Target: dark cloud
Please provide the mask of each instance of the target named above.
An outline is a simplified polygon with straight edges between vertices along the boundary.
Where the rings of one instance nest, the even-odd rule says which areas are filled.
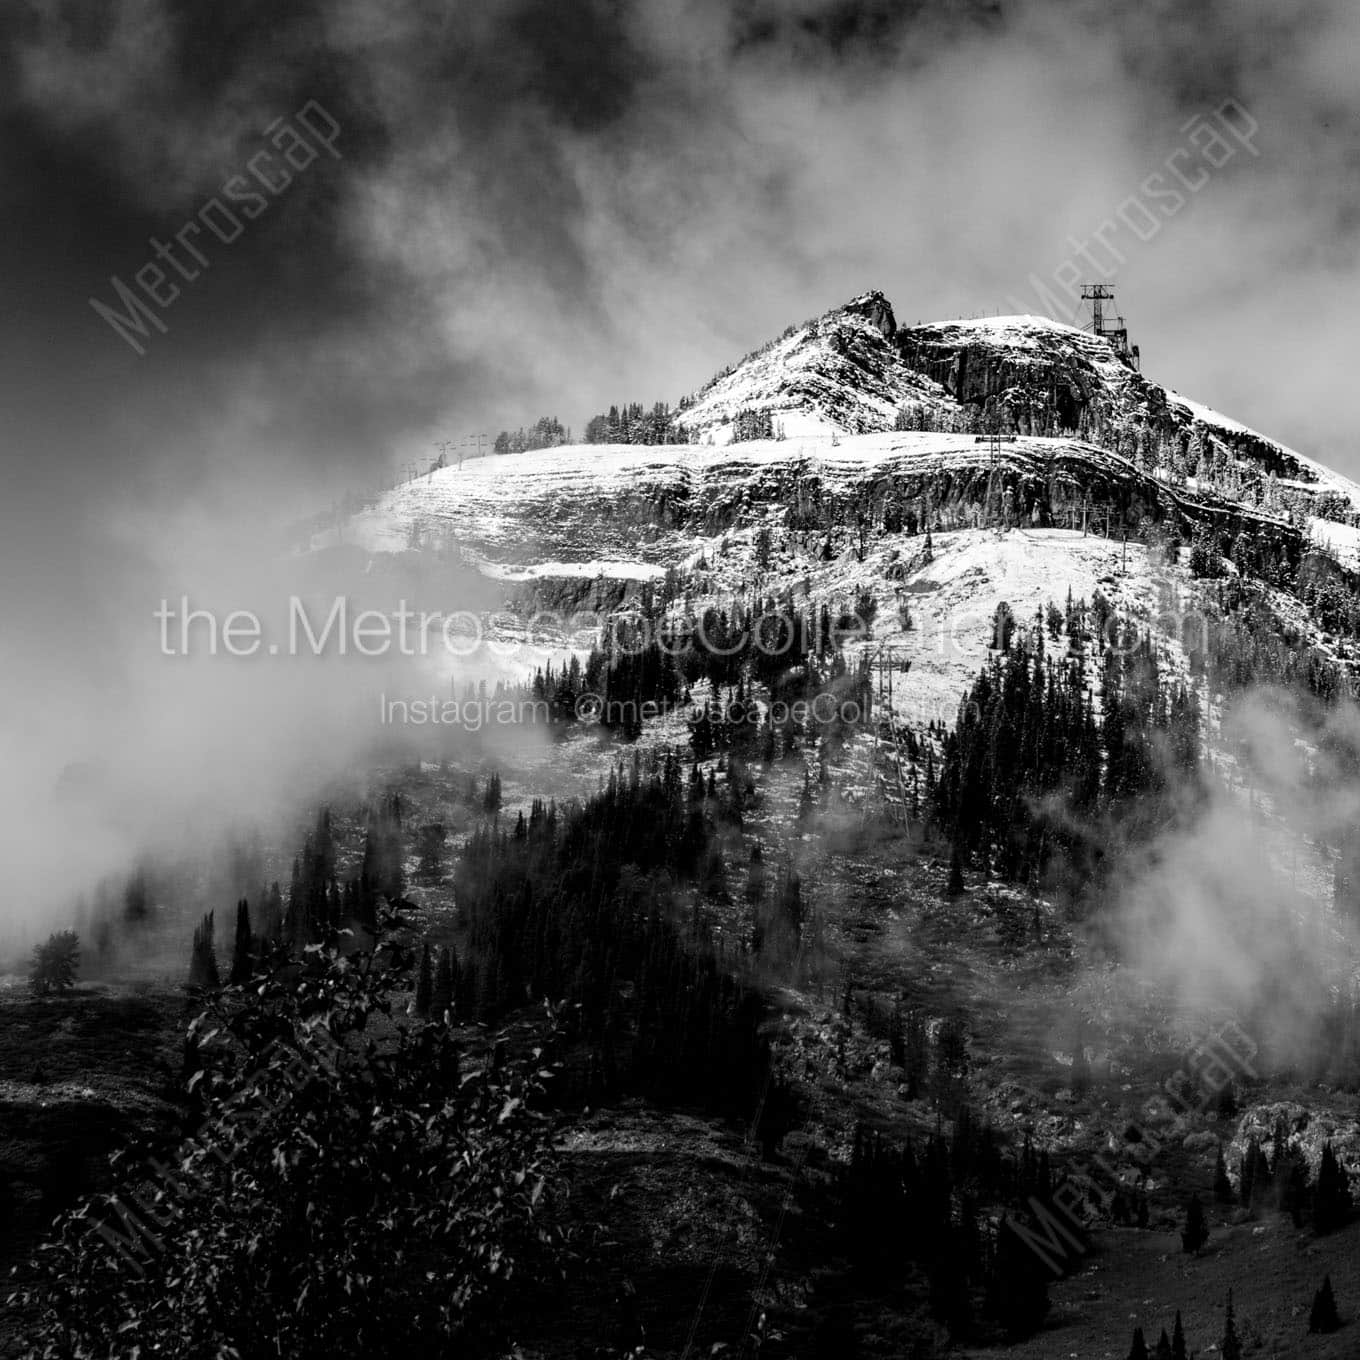
[[[22,656],[0,679],[62,686],[87,699],[90,676],[120,677],[124,695],[146,677],[127,648],[150,595],[211,544],[214,560],[268,561],[271,516],[297,513],[376,480],[375,460],[428,459],[433,441],[557,414],[573,426],[616,400],[675,398],[785,326],[875,285],[888,292],[902,321],[998,309],[1059,267],[1184,142],[1186,120],[1235,98],[1259,133],[1146,241],[1124,230],[1117,293],[1150,373],[1356,475],[1348,409],[1360,201],[1353,54],[1360,40],[1360,10],[1343,0],[1002,0],[322,0],[30,0],[0,8],[0,250],[8,323],[0,343],[8,420],[0,566]],[[175,301],[144,357],[135,356],[88,305],[150,259],[149,239],[175,233],[306,100],[317,100],[341,123],[340,159],[313,163]],[[154,713],[109,715],[157,749]]]
[[[508,14],[503,35],[497,40],[518,57],[512,61],[516,73],[513,82],[497,92],[500,98],[511,101],[526,98],[541,101],[548,114],[576,130],[588,132],[606,127],[625,115],[649,70],[651,57],[633,44],[626,23],[626,6],[622,0],[526,0]]]
[[[744,0],[733,7],[732,45],[737,52],[770,48],[795,55],[798,60],[817,63],[833,60],[856,60],[878,65],[902,61],[929,60],[942,35],[961,32],[978,25],[1000,25],[1005,10],[1000,0],[811,0],[790,4],[772,0]],[[928,40],[925,50],[912,51],[913,39],[923,36]]]
[[[25,422],[35,439],[57,436],[97,474],[123,462],[173,479],[217,455],[225,428],[296,479],[358,476],[377,448],[427,442],[440,421],[495,426],[552,409],[576,424],[604,399],[677,395],[765,333],[871,283],[894,293],[904,314],[982,310],[1062,262],[1066,233],[1094,229],[1177,142],[1183,118],[1232,95],[1261,121],[1261,158],[1241,157],[1124,270],[1122,301],[1162,376],[1215,401],[1252,390],[1204,355],[1202,334],[1177,341],[1239,224],[1242,268],[1312,290],[1354,269],[1355,149],[1341,133],[1355,101],[1335,57],[1351,25],[1341,4],[1310,0],[1285,14],[1262,0],[1181,4],[1124,0],[778,0],[503,0],[463,7],[426,0],[191,3],[187,0],[37,0],[3,18],[3,203],[14,228],[2,245],[24,343],[6,358],[25,374]],[[123,352],[87,301],[146,260],[150,236],[174,231],[260,146],[269,123],[315,98],[342,123],[343,162],[315,167],[228,248],[166,316],[173,337],[142,360]],[[1259,398],[1242,415],[1329,456],[1337,437],[1313,411]],[[103,432],[123,426],[141,442],[110,453]]]

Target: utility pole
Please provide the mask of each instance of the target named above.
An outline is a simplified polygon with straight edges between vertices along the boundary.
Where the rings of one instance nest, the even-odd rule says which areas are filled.
[[[1083,300],[1092,302],[1093,330],[1095,335],[1103,337],[1105,333],[1103,327],[1103,301],[1113,301],[1113,290],[1103,283],[1093,283],[1083,285],[1081,296]]]
[[[1105,302],[1114,303],[1114,289],[1105,283],[1095,282],[1082,285],[1082,300],[1092,302],[1092,331],[1098,337],[1108,340],[1118,356],[1135,370],[1140,370],[1140,355],[1138,346],[1129,346],[1127,328],[1122,316],[1115,314],[1111,325],[1107,329],[1103,306]]]

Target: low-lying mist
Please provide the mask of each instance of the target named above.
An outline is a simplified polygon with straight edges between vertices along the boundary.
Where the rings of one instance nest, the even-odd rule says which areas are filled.
[[[469,683],[522,682],[541,654],[511,647],[476,647],[466,628],[446,639],[438,615],[482,616],[502,603],[490,583],[460,561],[456,550],[371,557],[355,549],[291,551],[274,521],[213,513],[197,504],[189,511],[111,515],[92,544],[97,571],[29,580],[4,669],[0,746],[7,775],[0,809],[13,890],[0,941],[8,949],[68,923],[73,903],[106,877],[125,877],[145,856],[170,858],[294,818],[320,798],[362,783],[370,770],[429,744],[435,732],[395,728],[382,701],[461,696]],[[403,606],[413,615],[400,633],[389,620]],[[458,737],[445,726],[437,734],[444,754]],[[489,727],[476,734],[479,751],[497,740]],[[436,619],[420,631],[421,610]]]
[[[1216,745],[1221,751],[1197,816],[1124,859],[1103,917],[1125,962],[1194,1012],[1230,1012],[1242,1018],[1262,1050],[1284,1064],[1316,1061],[1319,1028],[1333,1004],[1351,1001],[1355,969],[1353,949],[1356,921],[1346,909],[1344,891],[1333,905],[1336,851],[1350,840],[1360,812],[1359,717],[1350,704],[1329,710],[1323,715],[1282,689],[1257,689],[1227,704]]]

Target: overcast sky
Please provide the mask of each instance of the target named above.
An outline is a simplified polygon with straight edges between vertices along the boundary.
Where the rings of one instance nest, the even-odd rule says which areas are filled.
[[[609,400],[674,398],[784,326],[876,285],[904,320],[1006,309],[1065,259],[1186,141],[1183,121],[1233,98],[1259,127],[1253,138],[1145,243],[1124,226],[1114,240],[1127,259],[1109,272],[1150,374],[1357,474],[1348,403],[1357,242],[1357,104],[1353,75],[1360,11],[1343,0],[1278,2],[881,0],[388,0],[30,0],[5,7],[2,132],[6,325],[4,380],[21,480],[40,462],[89,471],[103,493],[177,498],[227,482],[248,502],[244,476],[258,465],[362,483],[377,457],[427,453],[432,439],[555,415],[576,427]],[[264,147],[268,125],[312,100],[339,123],[336,151],[307,166],[229,246],[200,233],[207,265],[163,314],[168,327],[139,358],[89,306],[154,258],[148,238],[169,239]]]
[[[1188,142],[1186,123],[1232,101],[1253,134],[1144,240],[1118,227],[1112,280],[1148,374],[1359,477],[1353,390],[1360,140],[1354,75],[1360,8],[1347,0],[576,0],[11,0],[0,9],[0,173],[5,487],[0,502],[7,675],[51,684],[50,724],[65,684],[117,679],[128,611],[140,613],[181,544],[216,535],[244,557],[261,550],[254,529],[373,481],[382,462],[433,457],[433,441],[556,415],[575,428],[612,401],[674,399],[786,326],[878,286],[904,321],[1008,310],[1116,213]],[[305,153],[229,244],[191,230],[203,262],[164,276],[178,292],[139,356],[89,304],[110,303],[204,207],[260,167],[278,185],[279,138],[308,108],[335,150]]]

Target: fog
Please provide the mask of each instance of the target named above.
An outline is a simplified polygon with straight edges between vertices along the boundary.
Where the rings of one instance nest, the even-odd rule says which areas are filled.
[[[1360,814],[1360,783],[1356,777],[1360,724],[1351,706],[1331,711],[1323,723],[1290,692],[1263,688],[1226,704],[1222,729],[1216,741],[1218,773],[1207,781],[1205,806],[1182,826],[1159,836],[1145,852],[1126,857],[1111,888],[1109,921],[1122,958],[1189,1011],[1248,1016],[1254,1043],[1286,1062],[1317,1055],[1317,1024],[1329,1003],[1354,998],[1357,920],[1342,903],[1332,905],[1334,849],[1350,840]]]
[[[877,285],[903,320],[1002,310],[1056,270],[1183,141],[1185,121],[1235,99],[1259,127],[1254,152],[1235,156],[1147,241],[1120,235],[1126,258],[1112,274],[1148,373],[1355,474],[1359,470],[1342,393],[1348,390],[1357,208],[1352,146],[1334,133],[1355,104],[1348,63],[1360,16],[1341,0],[1314,0],[1283,13],[1259,0],[1207,4],[1055,3],[714,0],[512,0],[463,7],[417,0],[309,0],[208,12],[179,0],[39,0],[0,16],[0,198],[11,226],[1,246],[10,322],[2,346],[5,480],[0,509],[5,862],[15,867],[14,916],[26,931],[91,880],[183,826],[269,813],[351,767],[368,745],[361,696],[407,677],[376,664],[162,657],[153,612],[163,598],[276,613],[292,584],[281,526],[434,454],[433,444],[556,414],[576,428],[613,401],[674,399],[781,328]],[[138,355],[90,305],[153,259],[150,238],[170,239],[310,100],[336,119],[338,157],[321,154],[229,245],[199,235],[208,263],[172,303]],[[92,771],[77,812],[56,788],[72,763]],[[478,607],[474,584],[450,577],[438,608]]]

